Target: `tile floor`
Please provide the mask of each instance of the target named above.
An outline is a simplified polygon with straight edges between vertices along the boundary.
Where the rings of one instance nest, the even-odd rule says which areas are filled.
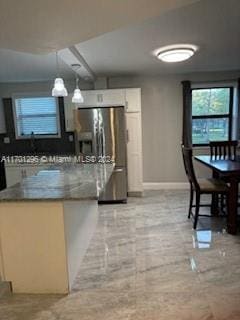
[[[0,320],[109,320],[206,320],[240,320],[240,236],[230,236],[225,231],[225,222],[223,218],[201,218],[196,232],[192,231],[192,222],[187,219],[188,191],[164,191],[148,192],[143,199],[131,198],[127,205],[107,205],[99,207],[99,221],[98,226],[75,283],[73,291],[69,296],[43,295],[14,295],[0,299]]]

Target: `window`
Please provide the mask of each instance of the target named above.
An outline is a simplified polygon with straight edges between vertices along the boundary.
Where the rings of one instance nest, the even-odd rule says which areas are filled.
[[[16,138],[18,139],[31,137],[32,133],[39,138],[43,138],[60,137],[59,122],[59,117],[57,100],[53,97],[47,97],[21,97],[15,98],[14,111]]]
[[[211,141],[219,141],[230,140],[232,135],[232,121],[233,99],[233,87],[226,87],[222,88],[214,88],[196,89],[192,89],[192,139],[193,145],[207,145]]]

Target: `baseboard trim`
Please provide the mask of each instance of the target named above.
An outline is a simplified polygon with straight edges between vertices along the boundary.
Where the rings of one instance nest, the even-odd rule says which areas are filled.
[[[181,189],[187,189],[189,188],[189,184],[188,183],[174,182],[144,182],[143,185],[144,190],[158,190]]]
[[[143,192],[141,191],[131,191],[129,192],[128,193],[128,197],[142,197],[143,196]]]

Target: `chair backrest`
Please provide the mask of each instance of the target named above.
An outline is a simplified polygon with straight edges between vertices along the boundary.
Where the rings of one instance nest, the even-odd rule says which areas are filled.
[[[191,185],[192,184],[197,190],[199,187],[199,185],[196,177],[194,168],[193,164],[192,155],[192,148],[187,148],[182,145],[182,151],[184,166],[186,174]]]
[[[227,158],[236,159],[236,154],[238,143],[238,141],[234,140],[230,141],[218,141],[210,142],[210,154],[212,158],[216,158],[223,159]]]

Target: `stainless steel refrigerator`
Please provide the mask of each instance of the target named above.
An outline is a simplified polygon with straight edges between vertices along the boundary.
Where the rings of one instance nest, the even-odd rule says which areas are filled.
[[[99,202],[126,202],[127,198],[127,182],[126,159],[126,145],[125,122],[124,107],[105,107],[81,108],[75,111],[75,141],[76,153],[88,159],[92,156],[101,162],[101,160],[106,161],[112,160],[115,164],[115,168],[111,177],[108,183],[102,192],[100,193]]]

